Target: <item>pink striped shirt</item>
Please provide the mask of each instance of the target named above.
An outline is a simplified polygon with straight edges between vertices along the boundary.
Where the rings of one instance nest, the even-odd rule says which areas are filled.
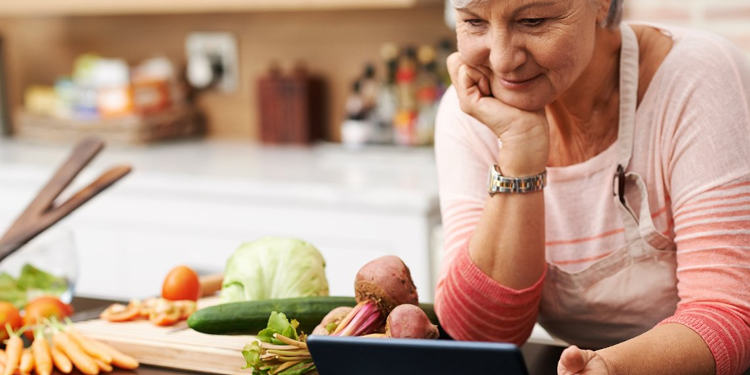
[[[649,205],[656,228],[674,241],[677,249],[677,286],[680,300],[675,314],[661,323],[679,323],[691,328],[705,340],[714,357],[718,374],[736,374],[750,366],[750,65],[743,53],[724,40],[714,35],[675,28],[662,29],[675,40],[673,48],[658,70],[637,110],[633,155],[629,169],[642,175],[648,186]],[[443,259],[436,294],[435,306],[442,325],[455,339],[505,341],[521,344],[527,339],[536,320],[544,276],[534,285],[524,290],[513,290],[494,281],[473,264],[468,254],[468,243],[480,218],[487,196],[486,183],[489,166],[497,162],[498,141],[492,132],[476,120],[460,111],[455,91],[451,89],[445,95],[438,114],[435,145],[445,240]],[[581,164],[549,168],[548,186],[545,191],[547,261],[569,272],[580,271],[624,245],[624,229],[612,203],[612,175],[599,173],[616,161],[615,145]]]

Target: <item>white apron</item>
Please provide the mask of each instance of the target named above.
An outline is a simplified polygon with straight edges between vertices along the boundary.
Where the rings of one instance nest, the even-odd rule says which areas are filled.
[[[572,344],[594,349],[610,346],[638,335],[650,329],[657,323],[674,313],[678,300],[676,274],[676,255],[674,243],[655,229],[648,204],[647,188],[641,176],[632,172],[625,172],[631,159],[638,86],[638,70],[639,54],[637,38],[629,25],[621,26],[622,41],[620,71],[620,112],[617,147],[619,165],[612,166],[613,184],[613,196],[625,228],[626,245],[580,272],[568,273],[549,263],[540,306],[539,323],[551,334]]]

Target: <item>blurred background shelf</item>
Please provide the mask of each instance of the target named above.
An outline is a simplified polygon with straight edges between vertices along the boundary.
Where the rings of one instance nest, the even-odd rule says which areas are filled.
[[[429,5],[441,4],[442,0],[249,0],[175,0],[153,1],[149,0],[113,1],[85,0],[53,1],[45,0],[29,0],[20,2],[12,1],[6,1],[0,2],[0,16],[79,15],[152,14],[187,13],[209,12],[214,13],[241,11],[309,10],[329,10],[388,9],[401,9]]]
[[[88,121],[69,119],[63,119],[40,115],[21,110],[16,113],[16,136],[27,139],[70,143],[89,136],[97,136],[109,143],[124,144],[145,144],[181,138],[188,138],[202,135],[204,130],[203,121],[200,113],[190,106],[181,106],[150,115],[131,115],[108,119],[100,119]]]

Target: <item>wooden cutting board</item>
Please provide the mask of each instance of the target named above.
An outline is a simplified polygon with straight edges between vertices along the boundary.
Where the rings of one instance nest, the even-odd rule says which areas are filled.
[[[245,363],[241,353],[242,348],[255,338],[250,335],[212,335],[200,333],[187,327],[184,322],[171,327],[159,327],[146,320],[117,323],[110,322],[99,319],[75,323],[76,328],[86,336],[105,342],[135,358],[142,363],[146,364],[180,369],[222,374],[248,374],[250,370],[241,370]],[[198,309],[219,303],[218,297],[210,297],[198,300]]]

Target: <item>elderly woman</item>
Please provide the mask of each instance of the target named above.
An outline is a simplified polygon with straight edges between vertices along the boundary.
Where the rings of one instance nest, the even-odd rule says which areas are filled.
[[[454,85],[444,97],[437,120],[436,147],[442,212],[446,238],[442,270],[434,303],[444,329],[456,339],[525,342],[537,321],[553,335],[575,345],[564,350],[558,365],[559,374],[595,374],[740,373],[750,365],[750,65],[740,51],[717,36],[676,28],[620,23],[621,0],[455,0],[458,50],[448,61]]]

